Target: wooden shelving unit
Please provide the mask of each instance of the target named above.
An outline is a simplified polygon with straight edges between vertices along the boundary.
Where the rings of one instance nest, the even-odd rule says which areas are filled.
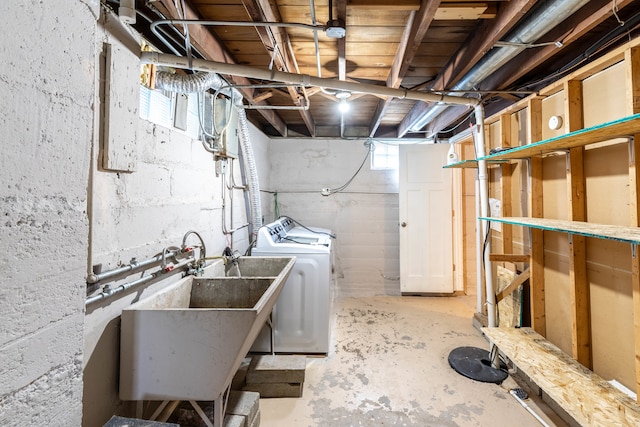
[[[481,217],[478,219],[528,227],[550,231],[561,232],[587,237],[611,240],[634,244],[640,244],[640,228],[612,225],[590,223],[586,222],[524,217]]]
[[[640,114],[636,114],[619,120],[606,123],[572,132],[561,136],[537,142],[530,144],[512,148],[493,154],[479,158],[478,160],[495,161],[511,159],[522,159],[534,156],[540,156],[558,151],[565,151],[572,148],[582,147],[592,144],[606,141],[618,138],[630,137],[640,132]]]
[[[527,227],[530,231],[524,250],[529,252],[528,260],[522,261],[528,270],[530,289],[531,330],[525,338],[520,330],[505,330],[488,331],[486,335],[518,365],[532,368],[524,370],[534,382],[550,390],[559,385],[559,403],[569,409],[596,408],[605,415],[614,414],[621,425],[636,425],[640,416],[640,406],[626,405],[621,414],[618,392],[613,391],[609,399],[585,394],[573,402],[564,402],[561,396],[568,384],[573,384],[570,372],[580,370],[587,389],[596,390],[601,380],[589,374],[593,368],[593,355],[590,282],[587,272],[587,239],[612,240],[630,245],[631,271],[630,293],[633,299],[633,334],[635,354],[635,392],[640,397],[640,250],[640,166],[640,40],[618,49],[594,64],[581,69],[557,82],[549,90],[540,92],[548,95],[562,92],[562,104],[551,104],[555,115],[561,106],[565,135],[543,139],[543,96],[532,96],[486,120],[500,132],[492,134],[503,150],[474,160],[463,160],[446,168],[474,168],[482,160],[501,167],[501,174],[495,174],[495,182],[501,187],[494,193],[502,202],[503,217],[482,217],[478,219],[502,223],[502,254],[491,254],[493,263],[514,257],[512,227]],[[628,145],[628,224],[624,226],[587,222],[587,177],[594,178],[590,169],[585,175],[585,148],[594,144],[610,153],[621,153],[619,143]],[[565,360],[560,349],[551,360],[545,353],[552,344],[546,340],[547,332],[545,293],[545,236],[547,232],[566,233],[569,240],[562,255],[568,262],[568,277],[563,285],[568,287],[568,305],[564,305],[567,327],[571,332],[571,350]],[[616,63],[624,67],[625,81],[620,83],[626,117],[585,128],[583,81]],[[543,157],[556,152],[566,157],[566,209],[558,208],[566,216],[565,220],[544,218],[543,199]],[[511,204],[516,198],[511,177],[515,168],[526,171],[526,181],[518,181],[527,197],[526,201],[519,201],[523,216],[513,216]],[[550,361],[549,369],[553,369],[555,383],[549,383],[548,371],[537,369],[532,362]],[[554,180],[562,179],[556,161]],[[526,125],[512,132],[512,122]],[[587,421],[591,415],[587,411],[582,414]],[[526,160],[526,165],[520,164],[518,160]],[[607,194],[598,194],[605,199]],[[521,115],[512,120],[514,114]]]
[[[478,160],[464,160],[455,163],[443,166],[444,168],[459,169],[478,169]],[[502,164],[507,163],[507,160],[496,160],[492,159],[488,160],[489,166],[498,164]]]

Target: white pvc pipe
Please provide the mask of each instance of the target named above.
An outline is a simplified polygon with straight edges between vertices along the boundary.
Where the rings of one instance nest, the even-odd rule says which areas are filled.
[[[477,313],[483,313],[483,293],[484,295],[483,283],[482,262],[483,264],[482,247],[482,226],[480,221],[478,218],[481,216],[480,211],[480,186],[478,176],[476,175],[475,187],[476,215],[476,261],[477,275],[476,273],[477,281]]]
[[[136,17],[135,0],[120,0],[120,5],[118,11],[119,19],[124,23],[132,25],[136,23]]]
[[[359,83],[316,77],[308,75],[283,72],[275,70],[265,70],[242,65],[224,63],[192,58],[191,62],[187,57],[168,54],[163,54],[155,52],[140,52],[141,63],[146,63],[184,69],[196,70],[263,80],[287,83],[307,87],[312,86],[340,90],[355,93],[362,93],[423,101],[454,105],[473,106],[478,105],[478,100],[457,96],[438,94]]]
[[[481,241],[483,256],[483,262],[485,275],[486,299],[488,323],[489,327],[497,327],[497,315],[495,301],[495,295],[491,264],[489,258],[491,250],[491,240],[488,231],[490,225],[488,220],[482,220],[482,239],[486,238],[486,242]],[[485,160],[478,160],[478,174],[481,216],[486,218],[489,217],[488,202],[488,190],[487,167]],[[475,107],[475,114],[477,126],[476,158],[480,158],[486,155],[485,140],[485,135],[484,112],[483,106],[480,104]],[[499,369],[498,351],[490,351],[492,358],[491,363],[493,368]],[[493,343],[490,348],[493,350]]]

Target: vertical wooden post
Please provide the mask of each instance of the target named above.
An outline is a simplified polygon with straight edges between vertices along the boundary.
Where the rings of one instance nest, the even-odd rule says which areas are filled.
[[[640,257],[638,244],[632,246],[632,283],[635,353],[636,392],[640,403]],[[625,52],[626,94],[627,111],[629,115],[640,113],[640,47],[632,47]],[[640,227],[640,169],[637,164],[636,157],[640,149],[640,133],[629,141],[629,161],[630,213],[630,226]]]
[[[545,286],[544,281],[544,237],[543,230],[530,228],[531,238],[530,285],[531,291],[531,316],[532,328],[542,336],[546,336]],[[538,157],[531,157],[529,161],[530,188],[529,199],[529,217],[543,218],[543,195],[542,188],[543,176],[542,159]],[[528,135],[530,144],[542,140],[542,98],[531,98],[528,104]]]
[[[501,164],[501,179],[500,183],[501,193],[501,202],[502,216],[507,217],[512,216],[512,211],[511,178],[514,166],[510,163]],[[502,114],[500,117],[500,143],[503,148],[511,147],[511,114]],[[502,224],[502,254],[509,254],[513,253],[513,233],[511,224]]]
[[[570,296],[572,323],[572,355],[578,362],[591,369],[592,365],[590,314],[590,292],[586,266],[586,238],[578,235],[569,235],[569,260]],[[584,147],[570,148],[567,155],[566,170],[567,193],[569,197],[568,210],[568,220],[575,221],[586,221],[586,213],[584,163]],[[582,82],[577,80],[571,80],[564,83],[565,132],[569,133],[584,128],[583,114]]]

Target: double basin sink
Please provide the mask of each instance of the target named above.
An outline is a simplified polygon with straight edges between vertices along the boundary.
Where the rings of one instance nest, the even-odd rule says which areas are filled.
[[[221,261],[207,268],[204,277],[189,277],[124,309],[121,318],[120,399],[125,400],[189,400],[214,401],[222,396],[267,319],[295,262],[295,257],[240,257],[236,264],[230,262],[225,266]]]

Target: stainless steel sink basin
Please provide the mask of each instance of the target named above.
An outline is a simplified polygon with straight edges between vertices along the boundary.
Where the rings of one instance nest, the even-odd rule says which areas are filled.
[[[270,313],[295,261],[295,257],[241,257],[239,266],[244,277],[214,277],[185,279],[123,310],[121,318],[121,343],[120,396],[121,400],[195,400],[210,401],[219,399],[223,394]],[[242,271],[244,264],[248,273]]]

